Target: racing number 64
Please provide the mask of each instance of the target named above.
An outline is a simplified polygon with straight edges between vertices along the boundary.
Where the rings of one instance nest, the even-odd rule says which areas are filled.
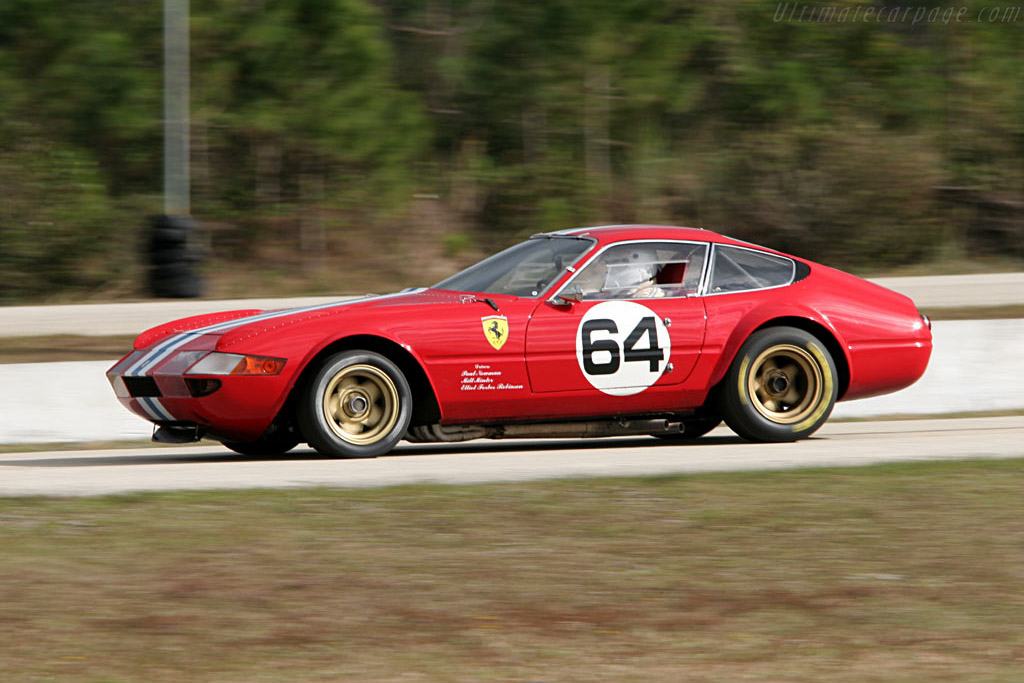
[[[606,319],[595,319],[584,322],[581,329],[583,366],[585,373],[591,375],[609,375],[617,372],[623,359],[627,362],[649,362],[650,372],[657,373],[660,362],[664,359],[664,352],[658,344],[657,328],[654,317],[644,316],[626,338],[621,353],[618,343],[612,339],[602,339],[594,340],[592,336],[594,332],[600,331],[617,334],[618,328],[614,320]],[[611,357],[605,362],[595,362],[593,354],[600,351],[608,351]],[[637,349],[636,345],[646,334],[649,348]]]

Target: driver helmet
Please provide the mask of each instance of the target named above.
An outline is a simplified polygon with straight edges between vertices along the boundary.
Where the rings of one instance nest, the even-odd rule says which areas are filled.
[[[605,281],[605,290],[619,290],[639,286],[653,281],[659,269],[656,250],[652,247],[640,246],[631,246],[608,256],[607,262],[607,271]]]

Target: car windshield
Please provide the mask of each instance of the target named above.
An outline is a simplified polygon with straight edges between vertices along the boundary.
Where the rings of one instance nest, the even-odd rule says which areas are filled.
[[[570,266],[574,265],[597,241],[592,239],[572,236],[542,235],[511,247],[476,264],[436,284],[435,288],[478,293],[503,294],[525,297],[538,297]]]

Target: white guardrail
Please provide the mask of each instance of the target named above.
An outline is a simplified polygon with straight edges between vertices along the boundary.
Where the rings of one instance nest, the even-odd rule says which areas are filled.
[[[925,376],[910,388],[890,395],[838,404],[833,417],[864,417],[903,414],[925,415],[978,411],[1024,409],[1024,351],[1024,319],[941,321],[934,322],[934,351]],[[151,435],[151,424],[127,412],[115,399],[103,373],[116,359],[99,361],[0,365],[0,443],[43,443],[146,439]],[[220,310],[283,308],[339,300],[340,296],[283,300],[182,301],[72,306],[0,307],[0,337],[76,334],[97,335],[134,334],[150,326],[183,316]],[[1024,304],[1024,273],[993,275],[884,279],[877,282],[910,296],[923,308],[1007,305]]]

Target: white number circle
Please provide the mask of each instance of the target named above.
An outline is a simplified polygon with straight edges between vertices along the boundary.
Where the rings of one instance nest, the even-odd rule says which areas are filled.
[[[660,317],[647,307],[636,303],[624,301],[602,302],[588,310],[581,320],[576,337],[576,355],[581,371],[593,387],[609,395],[626,396],[639,393],[653,385],[665,370],[670,356],[671,342],[668,331]]]

